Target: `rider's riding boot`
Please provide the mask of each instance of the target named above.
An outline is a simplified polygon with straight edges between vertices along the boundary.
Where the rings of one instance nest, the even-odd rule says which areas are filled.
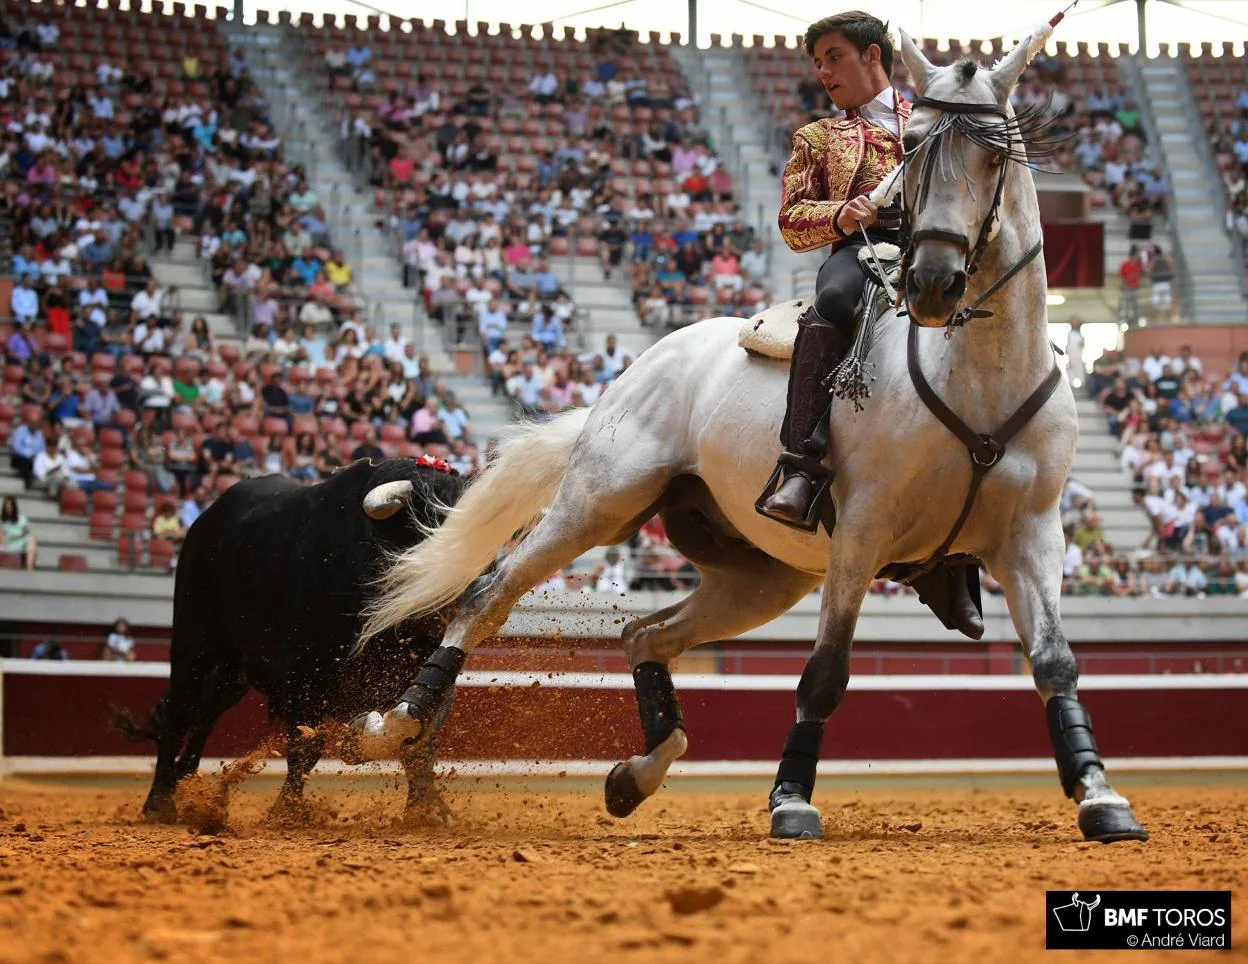
[[[980,610],[979,567],[974,565],[957,564],[953,565],[942,563],[926,574],[913,581],[912,585],[922,602],[930,608],[947,628],[959,631],[971,639],[979,640],[984,635],[984,625]]]
[[[851,336],[820,316],[812,304],[798,320],[799,325],[790,372],[787,412],[780,436],[786,448],[755,507],[761,514],[787,525],[813,532],[818,526],[818,502],[830,483],[830,474],[823,461],[828,452],[827,423],[830,395],[823,383],[850,348]],[[784,481],[777,488],[781,475]]]

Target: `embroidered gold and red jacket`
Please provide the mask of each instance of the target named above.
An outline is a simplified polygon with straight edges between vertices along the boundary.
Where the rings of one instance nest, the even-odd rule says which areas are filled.
[[[782,195],[778,224],[782,237],[791,249],[802,252],[837,244],[844,239],[835,222],[842,206],[851,198],[868,194],[901,162],[903,155],[900,139],[886,129],[869,123],[855,110],[849,110],[843,118],[818,120],[801,128],[794,134],[793,152],[784,169]],[[895,91],[895,99],[900,131],[903,135],[912,105]]]

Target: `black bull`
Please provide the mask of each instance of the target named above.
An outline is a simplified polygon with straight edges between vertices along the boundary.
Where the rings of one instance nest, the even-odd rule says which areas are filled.
[[[176,570],[169,690],[142,724],[122,713],[117,724],[132,737],[158,741],[158,763],[143,813],[151,820],[176,820],[173,796],[177,781],[197,771],[208,736],[221,715],[254,687],[266,697],[270,714],[287,725],[288,774],[274,809],[279,813],[301,810],[303,783],[325,749],[325,736],[316,729],[326,720],[346,721],[370,710],[392,705],[411,682],[413,673],[439,644],[444,624],[442,614],[423,617],[374,642],[358,658],[351,655],[372,583],[389,550],[406,548],[423,538],[416,522],[432,527],[440,522],[437,506],[454,504],[465,483],[461,477],[405,459],[355,462],[322,483],[303,487],[279,475],[243,481],[225,492],[189,529]],[[433,740],[402,761],[409,781],[408,809],[426,804],[441,805],[432,784]]]

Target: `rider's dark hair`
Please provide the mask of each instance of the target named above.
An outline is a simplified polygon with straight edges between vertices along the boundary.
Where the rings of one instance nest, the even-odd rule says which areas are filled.
[[[886,75],[891,76],[894,50],[888,31],[888,24],[865,12],[854,10],[826,17],[810,25],[804,36],[804,48],[807,55],[814,57],[814,47],[822,36],[834,32],[839,32],[862,54],[872,43],[880,48],[880,63]]]

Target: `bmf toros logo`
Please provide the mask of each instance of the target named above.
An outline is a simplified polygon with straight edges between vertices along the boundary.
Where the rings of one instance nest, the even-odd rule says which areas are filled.
[[[1149,949],[1225,950],[1231,947],[1231,896],[1229,891],[1048,891],[1046,895],[1046,947],[1053,949]]]

